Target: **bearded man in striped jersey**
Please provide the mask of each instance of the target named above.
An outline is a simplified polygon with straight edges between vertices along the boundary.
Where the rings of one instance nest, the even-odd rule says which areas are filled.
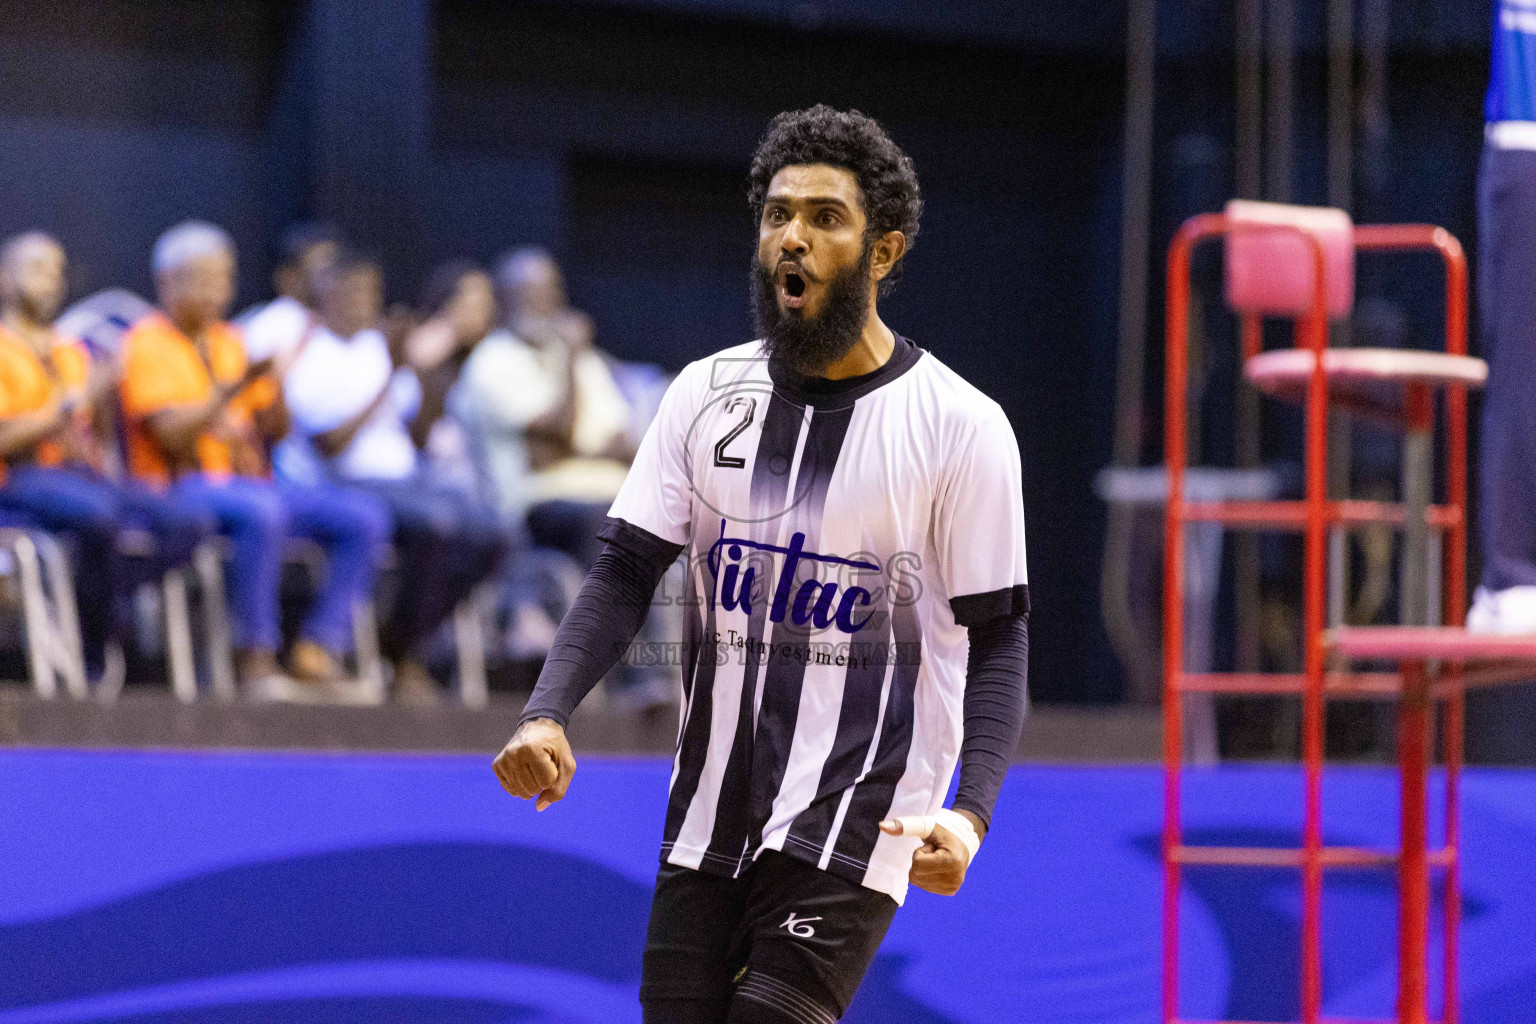
[[[1016,439],[999,405],[880,319],[876,302],[895,282],[917,235],[922,204],[914,165],[872,118],[819,106],[775,117],[752,159],[749,196],[758,231],[751,297],[762,337],[692,363],[672,383],[600,535],[607,545],[564,622],[517,731],[494,763],[505,789],[544,808],[564,797],[576,766],[563,730],[578,702],[624,653],[667,566],[691,548],[682,718],[639,992],[647,1024],[830,1024],[844,1014],[910,884],[946,895],[957,892],[984,836],[1025,712],[1028,598],[1020,460]],[[957,768],[960,780],[951,807],[943,806]]]

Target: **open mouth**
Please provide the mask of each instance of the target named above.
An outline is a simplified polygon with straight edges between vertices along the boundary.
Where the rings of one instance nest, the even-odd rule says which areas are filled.
[[[783,304],[786,308],[795,309],[802,307],[804,303],[807,284],[805,277],[798,271],[781,267],[778,272],[780,297]]]

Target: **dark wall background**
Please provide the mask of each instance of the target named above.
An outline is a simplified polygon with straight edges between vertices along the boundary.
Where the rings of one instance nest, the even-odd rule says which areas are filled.
[[[673,367],[749,336],[745,285],[752,228],[743,201],[746,161],[767,119],[778,110],[823,101],[876,114],[916,159],[929,203],[920,238],[886,318],[997,398],[1009,413],[1023,446],[1035,599],[1032,687],[1041,699],[1114,700],[1121,687],[1099,623],[1096,583],[1103,514],[1089,483],[1108,456],[1112,427],[1124,6],[1084,0],[981,0],[788,3],[781,0],[569,0],[553,3],[442,0],[263,2],[88,0],[49,7],[24,0],[0,0],[0,233],[44,226],[68,245],[77,295],[114,283],[148,292],[147,251],[159,230],[189,215],[224,223],[241,244],[241,304],[266,297],[271,247],[285,225],[303,217],[331,220],[386,256],[392,294],[407,299],[434,262],[462,255],[488,260],[515,243],[545,243],[565,259],[576,301],[593,314],[607,349]],[[1388,157],[1356,191],[1362,218],[1434,220],[1472,243],[1472,201],[1486,65],[1488,0],[1393,2]],[[1161,6],[1155,252],[1183,216],[1218,205],[1232,189],[1231,5],[1217,0],[1164,0]],[[1318,0],[1298,2],[1297,200],[1322,200],[1322,10]],[[1432,301],[1433,280],[1409,273],[1384,280],[1414,308]]]

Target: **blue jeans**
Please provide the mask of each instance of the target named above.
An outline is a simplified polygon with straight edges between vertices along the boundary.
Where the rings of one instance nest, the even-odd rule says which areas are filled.
[[[158,579],[171,569],[188,563],[196,546],[215,533],[213,520],[133,483],[114,483],[86,468],[14,467],[0,493],[0,507],[10,522],[62,534],[74,549],[72,563],[82,636],[89,663],[98,665],[107,639],[122,640],[130,626],[129,597],[140,584]],[[128,557],[118,551],[118,534],[124,528],[143,529],[155,538],[155,551],[148,557]]]
[[[239,648],[276,651],[281,645],[279,591],[285,544],[289,538],[305,538],[323,547],[327,561],[326,572],[300,631],[303,637],[337,653],[351,647],[351,618],[354,604],[371,596],[381,545],[389,539],[390,521],[385,507],[367,495],[328,486],[307,487],[242,478],[219,482],[191,474],[177,481],[172,492],[186,506],[207,511],[218,520],[220,533],[232,540],[234,551],[228,580],[235,645]]]

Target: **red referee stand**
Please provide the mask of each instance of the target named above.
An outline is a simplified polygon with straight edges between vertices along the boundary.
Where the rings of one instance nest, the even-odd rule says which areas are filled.
[[[1460,909],[1457,807],[1466,684],[1508,681],[1536,660],[1536,641],[1467,636],[1460,628],[1465,612],[1467,390],[1486,379],[1486,364],[1467,356],[1467,269],[1462,247],[1448,231],[1428,225],[1355,226],[1343,211],[1234,201],[1223,214],[1196,215],[1180,228],[1168,253],[1165,448],[1167,464],[1164,619],[1165,868],[1163,1022],[1178,1023],[1179,886],[1184,865],[1299,868],[1302,876],[1301,1020],[1318,1024],[1322,1000],[1321,904],[1324,873],[1333,868],[1396,869],[1399,879],[1399,995],[1396,1022],[1457,1022],[1456,952]],[[1197,243],[1219,237],[1226,242],[1226,303],[1239,315],[1245,377],[1262,391],[1305,407],[1304,498],[1290,501],[1186,501],[1189,267]],[[1190,693],[1291,695],[1301,697],[1304,803],[1300,848],[1193,847],[1183,842],[1180,809],[1183,762],[1183,696]],[[1304,673],[1190,673],[1184,670],[1185,525],[1216,521],[1231,529],[1300,532],[1304,538]],[[1392,698],[1399,702],[1398,757],[1402,786],[1400,850],[1323,846],[1324,701],[1340,698]],[[1438,254],[1445,271],[1444,352],[1328,348],[1328,321],[1347,316],[1353,304],[1354,262],[1358,251]],[[1374,523],[1390,524],[1403,532],[1404,626],[1325,631],[1330,532],[1340,541],[1346,528]],[[1404,435],[1404,490],[1401,503],[1331,500],[1326,496],[1327,414],[1330,403],[1395,423]],[[1444,1012],[1432,1017],[1427,997],[1430,869],[1444,872]],[[1437,709],[1446,766],[1446,835],[1443,847],[1427,847],[1427,787]],[[1431,502],[1435,393],[1445,392],[1444,501]],[[1263,319],[1286,318],[1294,324],[1294,348],[1262,351]],[[1354,661],[1396,662],[1398,671],[1353,671]],[[1436,574],[1441,591],[1438,611],[1429,604]]]

